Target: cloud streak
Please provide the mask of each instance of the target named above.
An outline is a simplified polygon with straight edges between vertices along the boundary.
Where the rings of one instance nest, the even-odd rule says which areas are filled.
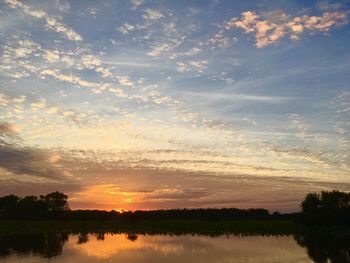
[[[55,18],[50,16],[45,12],[41,10],[31,8],[31,7],[22,3],[21,1],[17,0],[5,0],[6,3],[12,8],[17,8],[21,10],[26,14],[36,19],[43,19],[46,23],[47,28],[62,34],[68,39],[74,41],[81,41],[82,37],[72,29],[60,22]]]

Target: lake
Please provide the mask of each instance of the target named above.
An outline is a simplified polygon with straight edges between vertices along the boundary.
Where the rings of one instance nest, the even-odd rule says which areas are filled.
[[[0,262],[8,263],[21,262],[61,262],[70,263],[80,262],[91,263],[100,262],[137,263],[150,262],[154,263],[161,262],[171,263],[180,262],[184,263],[211,262],[221,263],[228,262],[247,262],[252,263],[259,262],[288,262],[292,263],[313,262],[339,262],[344,263],[349,262],[349,240],[322,238],[314,238],[306,236],[248,236],[230,235],[210,236],[185,234],[187,235],[135,234],[116,234],[108,233],[78,234],[52,233],[50,234],[34,234],[0,235]]]

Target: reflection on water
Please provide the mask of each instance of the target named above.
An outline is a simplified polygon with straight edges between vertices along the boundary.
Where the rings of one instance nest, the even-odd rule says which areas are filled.
[[[6,235],[0,235],[0,256],[10,256],[13,254],[28,254],[39,255],[43,257],[48,258],[54,257],[62,254],[64,244],[68,241],[69,237],[68,234],[62,233],[52,233],[48,234],[28,234]]]
[[[85,262],[89,263],[102,262],[122,262],[126,263],[145,262],[165,262],[169,263],[176,262],[264,262],[324,262],[343,263],[350,262],[350,238],[317,238],[311,235],[282,236],[242,236],[224,235],[215,237],[192,235],[157,235],[129,233],[125,234],[99,233],[91,233],[67,234],[57,233],[50,234],[0,235],[0,262],[12,263],[17,262],[49,262],[72,262]]]
[[[343,236],[339,237],[329,236],[326,237],[317,235],[303,235],[299,234],[297,235],[293,235],[298,244],[303,247],[306,247],[308,255],[314,262],[319,263],[325,263],[329,262],[336,263],[345,263],[350,262],[350,236]]]

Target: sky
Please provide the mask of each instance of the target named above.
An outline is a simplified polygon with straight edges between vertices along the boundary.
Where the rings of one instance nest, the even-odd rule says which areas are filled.
[[[273,211],[291,212],[300,210],[300,202],[307,192],[336,189],[350,192],[350,1],[227,1],[223,0],[183,1],[158,0],[78,1],[59,0],[39,1],[0,0],[0,194],[37,195],[57,190],[68,194],[71,208],[121,210],[208,207],[236,207],[240,208],[263,207]]]

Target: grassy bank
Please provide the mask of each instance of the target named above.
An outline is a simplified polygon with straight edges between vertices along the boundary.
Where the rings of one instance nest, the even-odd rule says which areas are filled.
[[[263,235],[291,234],[296,232],[299,227],[291,221],[284,220],[276,221],[267,220],[255,221],[208,221],[186,220],[142,220],[134,222],[130,222],[122,220],[117,220],[101,222],[95,221],[28,221],[6,220],[0,222],[0,233],[6,234],[25,233],[38,233],[61,232],[123,232],[172,233],[177,234],[186,233],[209,234],[221,234],[225,233],[240,234],[265,234]]]

